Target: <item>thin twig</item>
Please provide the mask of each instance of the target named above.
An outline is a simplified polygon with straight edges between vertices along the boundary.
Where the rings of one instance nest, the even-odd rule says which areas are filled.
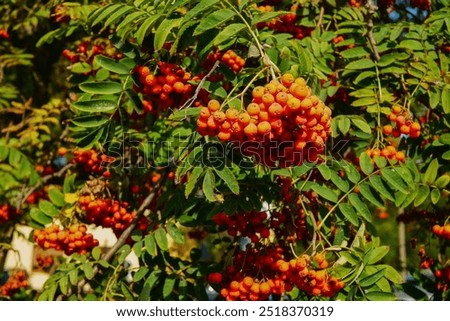
[[[366,5],[365,5],[368,11],[368,13],[366,17],[367,29],[367,35],[370,45],[372,49],[374,59],[378,62],[380,60],[380,56],[375,39],[374,40],[373,30],[374,24],[372,19],[374,14],[378,9],[378,7],[377,6],[373,4],[372,0],[367,0]]]

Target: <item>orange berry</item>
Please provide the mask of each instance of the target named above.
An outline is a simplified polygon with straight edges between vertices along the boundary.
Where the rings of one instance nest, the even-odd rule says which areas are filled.
[[[268,121],[270,117],[269,118],[269,113],[265,111],[260,111],[260,112],[257,117],[258,117],[259,122],[260,121]]]
[[[247,289],[251,288],[254,283],[253,278],[249,276],[248,276],[244,277],[244,278],[242,282],[245,288],[246,287]]]
[[[217,100],[213,99],[208,102],[208,109],[212,112],[220,110],[221,106],[219,102]]]
[[[237,291],[239,290],[240,284],[238,281],[234,280],[230,283],[230,286],[229,287],[230,291]]]
[[[266,282],[262,282],[259,287],[260,293],[265,294],[266,294],[266,295],[270,293],[271,289],[270,285]]]
[[[284,86],[288,87],[294,83],[295,79],[296,78],[292,75],[293,74],[287,73],[283,75],[282,76],[281,81]]]
[[[406,157],[405,156],[404,152],[402,151],[397,151],[395,155],[395,158],[400,162],[404,162]]]
[[[244,132],[246,136],[250,137],[254,137],[258,132],[258,128],[255,124],[251,123],[250,123],[244,128]]]
[[[210,117],[211,115],[211,114],[210,110],[206,107],[202,107],[200,108],[200,112],[199,114],[200,118],[206,119]]]
[[[260,86],[258,86],[254,88],[252,92],[252,97],[255,98],[262,98],[263,94],[264,96],[265,91],[264,87]]]
[[[295,84],[297,84],[301,86],[306,86],[306,82],[304,78],[296,78],[295,80]]]
[[[212,113],[214,114],[212,114],[215,120],[219,123],[221,123],[225,121],[226,117],[225,113],[219,110],[216,111]]]
[[[258,115],[260,112],[260,106],[258,104],[254,103],[250,103],[247,107],[247,113],[251,116]]]
[[[185,85],[181,82],[178,81],[173,84],[173,88],[174,92],[178,94],[182,94],[184,91],[184,89]]]
[[[260,292],[260,284],[255,282],[251,285],[250,290],[251,292],[255,294],[259,294]]]
[[[283,108],[279,103],[275,102],[270,105],[268,111],[271,117],[281,117],[281,116],[283,113]]]
[[[238,120],[241,125],[244,126],[248,125],[250,122],[250,116],[247,112],[243,112],[238,115]]]
[[[308,95],[309,91],[307,87],[308,86],[301,86],[299,85],[295,87],[293,92],[292,93],[295,97],[301,100],[305,99]]]
[[[273,95],[277,93],[278,89],[277,91],[277,85],[273,83],[269,83],[264,86],[265,90],[265,92]]]
[[[285,92],[280,92],[276,94],[275,101],[280,104],[283,105],[285,105],[289,99],[289,95]]]
[[[411,131],[420,131],[421,129],[421,125],[417,122],[413,122],[410,127]]]
[[[296,111],[300,108],[301,102],[298,98],[292,97],[290,98],[289,98],[286,104],[288,108],[292,111]]]
[[[410,132],[410,127],[406,125],[401,125],[400,130],[401,133],[404,134],[409,134]],[[399,117],[401,117],[400,115]]]
[[[396,115],[393,113],[392,113],[388,115],[388,119],[393,122],[395,122],[397,119],[397,115]]]
[[[229,131],[220,131],[217,136],[221,141],[229,141],[231,137],[231,132]]]
[[[226,117],[229,121],[233,121],[237,119],[238,115],[238,111],[234,108],[229,108],[228,110],[227,108],[226,114],[225,112]]]
[[[275,102],[275,99],[273,95],[269,93],[267,93],[263,95],[262,100],[263,104],[267,107],[271,105],[271,104]]]
[[[392,125],[388,124],[388,125],[383,126],[383,133],[386,135],[390,135],[392,133],[393,129]]]
[[[64,147],[60,147],[58,150],[58,154],[61,156],[63,156],[67,153],[67,149]]]
[[[269,122],[267,121],[261,121],[257,126],[258,133],[262,135],[269,133],[271,130],[271,126]]]
[[[391,110],[392,110],[392,113],[396,114],[394,115],[399,115],[401,113],[402,109],[402,107],[398,105],[394,105],[396,106],[393,106]]]

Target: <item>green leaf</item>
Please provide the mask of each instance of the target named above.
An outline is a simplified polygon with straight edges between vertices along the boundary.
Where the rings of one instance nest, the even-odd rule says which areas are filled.
[[[384,272],[384,277],[391,281],[391,282],[396,283],[396,284],[401,283],[404,281],[403,278],[399,272],[391,266],[389,265],[378,265],[378,267],[383,268],[385,273]]]
[[[386,292],[376,291],[372,291],[374,292],[370,292],[366,293],[366,296],[368,300],[373,301],[396,301],[397,299],[396,295],[392,293]]]
[[[371,134],[372,132],[371,128],[367,122],[364,119],[360,118],[352,118],[352,121],[354,125],[362,131],[368,134]]]
[[[227,166],[225,166],[221,169],[217,169],[219,168],[214,167],[214,169],[216,173],[225,183],[230,190],[235,194],[239,194],[239,185],[234,174],[233,173]]]
[[[104,81],[102,82],[86,82],[79,85],[79,88],[83,91],[87,93],[96,94],[113,94],[118,93],[122,91],[122,85],[119,83],[111,81]]]
[[[75,62],[70,68],[71,72],[77,74],[83,74],[91,72],[92,68],[93,67],[89,64],[85,62]]]
[[[334,203],[335,203],[338,201],[338,197],[334,191],[324,186],[320,185],[316,183],[313,183],[311,186],[312,189],[320,196]]]
[[[134,273],[133,277],[133,281],[136,282],[138,282],[144,278],[147,274],[149,272],[149,268],[145,267],[146,266],[142,266]]]
[[[246,28],[245,24],[241,23],[234,23],[236,24],[231,24],[226,27],[221,31],[219,33],[215,38],[214,41],[214,45],[218,46],[219,45],[226,41],[228,41],[241,31]]]
[[[38,223],[43,225],[44,226],[48,224],[52,223],[53,219],[46,215],[42,212],[42,211],[36,208],[32,208],[30,211],[30,217],[35,221]]]
[[[94,260],[99,260],[101,256],[101,252],[102,252],[100,248],[100,247],[96,246],[98,247],[94,247],[91,252],[92,256]]]
[[[359,185],[361,195],[366,199],[376,206],[379,207],[384,207],[384,205],[382,201],[380,200],[373,194],[369,184],[365,183],[363,183]]]
[[[76,285],[78,281],[78,269],[73,269],[68,272],[68,274],[69,280],[72,285]]]
[[[382,169],[381,170],[381,174],[384,179],[395,188],[405,194],[409,193],[409,190],[407,186],[404,182],[401,176],[396,172],[395,167],[394,169],[390,168],[384,168]]]
[[[346,193],[349,189],[349,182],[343,179],[334,171],[332,171],[331,174],[331,180],[335,186],[337,186],[342,192]]]
[[[177,279],[176,275],[172,274],[168,276],[167,276],[165,280],[162,293],[164,298],[168,298],[173,292]]]
[[[358,224],[359,222],[358,217],[354,209],[350,204],[346,203],[342,203],[338,206],[340,210],[345,217],[352,225],[356,226],[360,225]]]
[[[380,176],[376,175],[374,175],[369,178],[369,182],[370,181],[372,187],[382,196],[394,202],[395,202],[395,198],[384,184]]]
[[[183,24],[189,21],[198,15],[202,12],[218,3],[220,1],[218,0],[201,0],[197,5],[187,12],[183,19]]]
[[[424,48],[423,48],[422,44],[418,41],[417,40],[405,39],[406,40],[402,40],[398,46],[398,47],[403,48],[410,50],[414,50],[423,51]]]
[[[89,262],[87,262],[82,264],[82,270],[83,270],[86,277],[86,278],[90,280],[91,279],[94,277],[94,273],[92,264]]]
[[[110,15],[103,25],[103,28],[105,28],[112,24],[116,21],[120,19],[131,11],[135,9],[135,7],[126,5],[121,8],[117,10],[115,10],[115,12]]]
[[[121,7],[124,5],[122,4],[114,4],[107,6],[98,10],[99,11],[93,11],[89,17],[89,21],[91,24],[91,26],[94,26],[102,21],[108,17],[116,11]],[[91,20],[94,19],[93,21]]]
[[[54,187],[50,187],[52,188],[49,188],[48,194],[50,201],[54,204],[59,207],[63,207],[66,203],[64,199],[64,194],[58,189]]]
[[[345,68],[347,69],[354,70],[358,70],[367,69],[371,68],[375,66],[375,64],[371,59],[367,59],[366,58],[351,62],[348,64],[347,64]]]
[[[168,224],[166,227],[167,231],[170,236],[176,243],[180,244],[184,244],[185,240],[185,238],[183,234],[178,227],[177,227],[173,224]]]
[[[374,77],[376,76],[376,72],[372,71],[366,71],[359,73],[359,75],[355,78],[354,82],[357,83],[359,83],[364,80],[368,78]]]
[[[434,183],[436,186],[437,187],[441,189],[446,187],[450,181],[450,175],[446,174],[445,174],[437,178],[437,179]]]
[[[322,176],[325,180],[329,180],[331,177],[331,171],[329,167],[328,167],[326,163],[321,163],[317,168],[321,174]]]
[[[189,117],[196,117],[199,115],[200,109],[201,108],[184,108],[184,109],[176,111],[176,112],[169,116],[169,120],[171,120],[178,121],[187,119]]]
[[[209,168],[205,173],[202,186],[203,193],[208,201],[213,202],[214,202],[218,200],[214,191],[215,185],[215,181],[214,176],[211,170]]]
[[[182,18],[177,18],[173,19],[165,19],[158,27],[155,33],[154,44],[154,49],[157,50],[161,50],[164,45],[166,41],[168,36],[172,30],[174,28],[179,26],[181,22]]]
[[[124,282],[121,282],[121,290],[124,296],[127,301],[134,301],[134,296],[130,289],[128,287]]]
[[[62,294],[65,295],[68,293],[69,283],[69,279],[67,275],[63,275],[59,281],[59,286]]]
[[[215,11],[206,17],[202,18],[201,22],[200,23],[195,30],[193,34],[193,36],[197,36],[211,29],[216,28],[235,16],[236,15],[234,11],[230,9],[220,9],[222,10]]]
[[[378,168],[382,168],[386,167],[387,163],[387,162],[386,158],[381,156],[376,155],[372,157],[374,158],[373,159]]]
[[[107,117],[102,116],[98,115],[85,115],[87,116],[82,116],[72,119],[72,123],[79,127],[88,128],[93,128],[105,125],[106,123],[110,121],[111,120]]]
[[[59,210],[50,202],[46,200],[41,200],[39,203],[39,209],[44,213],[50,217],[55,217],[59,215],[60,214],[60,210]]]
[[[350,119],[344,116],[338,119],[338,127],[342,134],[347,134],[350,128],[351,124]]]
[[[354,47],[354,48],[343,50],[340,54],[342,57],[347,59],[350,58],[359,58],[369,56],[370,54],[369,50],[366,49],[366,47]]]
[[[142,44],[148,32],[153,26],[161,17],[161,15],[159,14],[155,14],[145,19],[145,20],[139,27],[135,35],[136,36],[136,40],[139,45],[143,45]]]
[[[436,158],[432,160],[427,169],[424,175],[423,180],[425,184],[431,184],[435,182],[438,172],[439,164],[438,160]]]
[[[361,177],[360,173],[359,172],[355,167],[353,164],[346,163],[344,166],[344,170],[346,171],[348,179],[353,183],[357,184],[359,181]]]
[[[450,112],[450,88],[446,86],[442,92],[441,97],[444,113],[449,114]]]
[[[363,278],[358,282],[361,287],[369,287],[371,286],[380,280],[384,275],[384,270],[382,269],[373,274],[371,274],[368,276]]]
[[[155,240],[153,234],[149,234],[145,237],[144,242],[146,251],[153,257],[157,255],[157,249]]]
[[[102,99],[97,99],[99,100],[79,101],[74,103],[70,106],[77,110],[83,112],[94,113],[101,112],[110,113],[116,110],[117,108],[117,103],[114,101]]]
[[[154,235],[156,242],[158,246],[162,251],[166,251],[169,249],[167,235],[165,229],[161,227],[160,227],[154,231]]]
[[[362,170],[364,174],[369,175],[373,172],[374,168],[374,165],[372,160],[369,155],[365,152],[362,152],[359,157],[359,161],[361,169]]]
[[[369,258],[368,256],[367,264],[371,265],[374,264],[382,259],[388,253],[390,249],[389,246],[382,246],[374,248],[372,251],[371,250],[368,254]]]
[[[283,11],[274,11],[270,12],[265,12],[254,16],[251,22],[251,25],[254,26],[262,22],[265,22],[270,21],[279,16],[285,14]]]
[[[439,201],[441,197],[441,191],[440,193],[439,189],[433,189],[431,192],[431,200],[433,204],[437,204]]]
[[[363,98],[357,99],[352,102],[351,105],[355,107],[365,107],[376,104],[377,103],[377,99],[374,97],[365,97]]]
[[[94,64],[95,64],[111,72],[124,75],[129,73],[130,69],[124,64],[108,57],[101,55],[96,55],[94,59]]]
[[[419,187],[416,197],[414,201],[414,206],[417,207],[421,205],[427,198],[430,192],[430,190],[429,186],[425,185],[423,185]]]
[[[354,193],[350,193],[348,196],[350,202],[359,214],[367,221],[371,222],[372,220],[372,216],[370,211],[366,204],[359,198],[358,194]]]

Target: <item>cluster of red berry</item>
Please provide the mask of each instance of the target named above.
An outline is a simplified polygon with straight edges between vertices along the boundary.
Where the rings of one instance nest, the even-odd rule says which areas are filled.
[[[433,233],[445,239],[450,240],[450,224],[446,224],[442,226],[435,224],[432,228]]]
[[[252,92],[252,101],[243,112],[231,107],[225,111],[221,110],[221,104],[216,100],[210,100],[207,106],[201,108],[197,125],[198,132],[204,136],[216,136],[222,141],[234,141],[245,155],[255,157],[257,162],[273,167],[277,166],[282,167],[301,165],[305,161],[315,162],[324,149],[324,145],[329,135],[331,123],[331,109],[324,104],[317,96],[312,95],[310,89],[303,78],[296,78],[291,74],[287,73],[282,76],[281,81],[273,80],[264,86],[256,86]]]
[[[391,133],[393,137],[398,137],[402,134],[408,135],[412,138],[416,138],[420,137],[421,131],[421,127],[420,123],[413,121],[411,114],[407,111],[403,111],[402,106],[396,105],[392,107],[391,112],[388,116],[389,120],[394,124],[394,126],[390,124],[383,126],[383,133],[386,135],[391,135]]]
[[[85,211],[85,218],[87,222],[102,226],[106,228],[111,228],[117,237],[129,226],[137,214],[128,210],[129,203],[125,202],[121,203],[118,200],[95,198],[89,195],[80,196],[78,203],[81,209]],[[147,218],[143,217],[139,222],[138,227],[141,231],[146,231],[149,225]]]
[[[121,59],[124,55],[116,49],[108,40],[101,38],[93,40],[87,40],[82,42],[78,44],[76,51],[72,51],[69,49],[63,49],[62,55],[67,59],[73,64],[79,62],[83,62],[87,63],[92,66],[95,56],[100,54],[109,57],[113,59]],[[86,72],[84,75],[95,74],[95,70],[93,67],[91,72]]]
[[[353,7],[358,8],[362,6],[362,1],[360,0],[348,0],[349,5]]]
[[[152,104],[150,109],[148,105],[146,108],[156,112],[155,108],[164,111],[168,109],[169,107],[174,108],[180,107],[185,101],[191,97],[194,91],[194,87],[187,82],[191,79],[191,74],[182,69],[181,67],[175,64],[164,62],[159,62],[157,71],[153,73],[148,66],[136,66],[134,69],[134,73],[136,81],[134,88],[135,91],[141,93],[146,97],[147,105]]]
[[[429,269],[434,266],[435,262],[433,258],[426,254],[426,251],[424,247],[422,247],[424,246],[420,247],[418,254],[420,259],[420,268],[425,269]]]
[[[50,255],[43,255],[39,254],[36,256],[36,260],[37,266],[41,269],[47,269],[53,265],[54,261],[52,256]]]
[[[328,263],[323,254],[317,254],[312,260],[310,256],[305,254],[299,257],[289,260],[285,260],[282,248],[278,247],[266,248],[264,253],[254,249],[249,249],[244,252],[240,252],[234,257],[233,264],[227,267],[225,274],[214,272],[208,276],[208,281],[213,284],[219,284],[221,287],[220,294],[227,300],[233,301],[236,300],[264,300],[268,299],[270,295],[282,295],[286,292],[290,292],[295,287],[311,296],[318,296],[331,297],[344,287],[343,282],[330,275],[326,269],[328,267]],[[235,268],[236,266],[243,267],[239,269]]]
[[[12,296],[20,291],[20,289],[25,288],[29,285],[28,284],[27,278],[25,272],[21,271],[19,271],[10,275],[10,276],[6,282],[6,283],[0,286],[0,294],[5,297],[12,297]]]
[[[94,239],[93,235],[86,233],[87,229],[85,225],[76,224],[71,226],[67,229],[61,229],[58,225],[54,224],[41,230],[34,230],[34,239],[39,246],[45,249],[53,248],[54,249],[64,251],[65,255],[70,255],[73,253],[77,253],[84,254],[88,252],[98,245],[98,240]]]
[[[9,221],[18,215],[19,213],[18,209],[14,209],[11,205],[7,204],[3,205],[0,205],[0,223],[5,223]]]
[[[450,280],[450,265],[446,267],[441,269],[437,269],[435,272],[435,276],[437,280],[437,284],[436,286],[438,291],[446,292],[449,288]]]
[[[308,36],[310,36],[313,29],[303,26],[297,24],[301,18],[296,13],[297,9],[297,5],[293,5],[290,12],[286,14],[274,19],[269,22],[258,23],[257,27],[262,29],[266,27],[273,30],[278,33],[288,33],[292,35],[296,39],[302,39]],[[270,12],[275,11],[273,7],[269,5],[264,6],[259,6],[258,9],[263,12]]]
[[[41,198],[42,199],[47,198],[47,193],[43,190],[38,190],[40,191],[36,191],[32,192],[28,197],[27,196],[26,203],[31,204],[37,204]]]
[[[104,166],[112,162],[114,160],[106,155],[100,155],[94,148],[89,150],[78,150],[74,151],[74,155],[73,162],[81,166],[84,172],[89,173],[97,174],[102,173],[104,177],[109,178],[111,173],[107,170],[106,171]]]
[[[226,226],[227,232],[229,235],[234,237],[240,235],[244,237],[248,237],[253,243],[257,243],[260,238],[268,238],[270,235],[270,231],[264,222],[267,218],[267,213],[262,211],[263,212],[253,211],[245,212],[241,214],[227,215],[224,213],[219,213],[213,216],[213,220],[216,225],[221,226]]]

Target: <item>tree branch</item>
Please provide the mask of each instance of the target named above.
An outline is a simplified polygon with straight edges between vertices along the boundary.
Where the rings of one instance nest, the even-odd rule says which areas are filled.
[[[367,35],[370,45],[372,49],[374,59],[378,62],[380,59],[380,55],[377,46],[376,42],[373,35],[373,26],[374,28],[373,17],[374,13],[378,10],[377,6],[373,4],[372,0],[367,0],[365,7],[367,8],[368,12],[366,17],[367,29]]]

